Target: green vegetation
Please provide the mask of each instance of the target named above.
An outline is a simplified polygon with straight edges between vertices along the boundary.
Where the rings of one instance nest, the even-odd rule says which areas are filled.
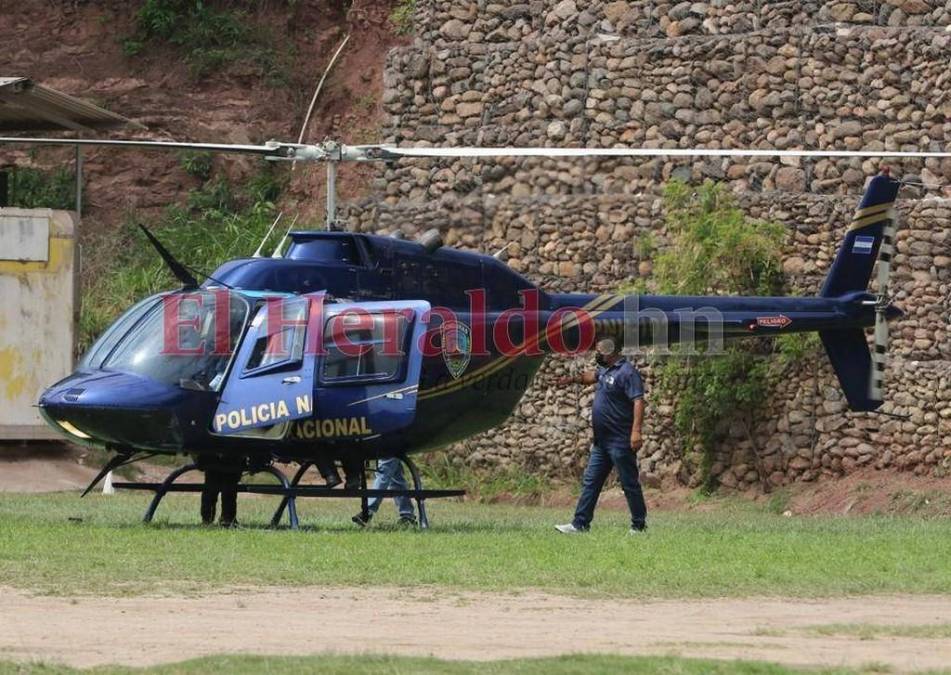
[[[248,10],[203,0],[146,0],[136,14],[136,33],[124,41],[124,49],[129,56],[136,56],[147,52],[150,45],[168,42],[182,50],[192,73],[196,78],[201,78],[230,64],[243,62],[255,64],[265,77],[276,84],[285,84],[285,73],[289,71],[287,64],[288,52],[278,52],[274,45],[276,41],[251,21]],[[253,2],[236,3],[253,7]]]
[[[390,20],[398,34],[405,35],[412,33],[414,28],[413,20],[416,8],[416,0],[398,0],[390,15]]]
[[[518,503],[530,504],[538,502],[542,496],[551,492],[552,484],[546,477],[520,469],[494,471],[490,473],[481,472],[473,469],[464,463],[453,462],[451,454],[445,451],[440,451],[420,458],[419,464],[425,485],[435,488],[458,488],[465,489],[469,497],[484,503],[490,503],[499,499],[506,498]]]
[[[38,664],[19,664],[0,661],[0,675],[44,673],[123,675],[138,673],[164,674],[213,673],[233,674],[324,673],[328,675],[437,675],[493,675],[497,674],[540,675],[562,675],[593,672],[656,675],[785,675],[795,673],[808,673],[812,675],[844,675],[883,671],[862,669],[802,669],[751,661],[724,661],[670,657],[630,657],[607,655],[575,655],[552,658],[487,661],[446,661],[429,658],[364,655],[355,656],[319,655],[306,657],[276,656],[214,656],[149,668],[106,667],[84,670]]]
[[[185,151],[181,153],[180,162],[183,169],[191,176],[206,181],[211,178],[213,167],[213,154],[210,152],[192,151]]]
[[[708,181],[697,187],[674,180],[666,186],[664,196],[667,223],[672,246],[655,254],[656,243],[650,238],[638,243],[640,256],[654,254],[654,274],[649,284],[633,290],[682,295],[776,295],[783,283],[780,261],[784,230],[780,224],[748,219],[725,187]],[[814,352],[819,340],[811,335],[788,335],[776,340],[751,340],[727,343],[722,354],[715,357],[686,348],[675,350],[671,358],[659,362],[654,372],[657,389],[664,397],[675,401],[674,424],[684,443],[684,454],[689,466],[699,470],[705,492],[717,488],[710,472],[718,443],[730,427],[738,426],[752,443],[753,416],[767,397],[772,385],[792,363]]]
[[[951,520],[897,517],[783,518],[746,505],[711,512],[659,513],[652,519],[652,529],[641,538],[627,535],[627,513],[603,509],[588,536],[560,537],[551,526],[568,518],[570,506],[559,509],[435,501],[428,503],[433,527],[428,533],[399,529],[391,503],[385,504],[372,527],[359,531],[349,520],[358,507],[352,501],[300,500],[302,532],[266,529],[277,500],[242,496],[239,506],[242,529],[206,529],[198,524],[198,496],[177,494],[167,496],[150,527],[139,522],[150,496],[144,494],[92,495],[80,501],[76,493],[41,495],[6,493],[0,495],[0,585],[58,594],[136,594],[146,592],[181,592],[242,586],[420,586],[487,591],[543,590],[594,597],[840,596],[857,594],[944,593],[951,591]]]
[[[780,290],[782,279],[780,257],[784,231],[781,224],[749,219],[737,205],[734,197],[724,185],[708,181],[697,187],[674,180],[666,185],[664,195],[666,222],[673,241],[670,248],[656,255],[654,263],[655,279],[662,293],[696,295],[739,292],[767,295]]]
[[[951,639],[951,623],[923,624],[917,625],[849,623],[840,624],[829,624],[807,627],[806,631],[817,635],[857,637],[864,640],[870,640],[885,637],[896,637],[922,639]]]
[[[75,210],[75,173],[64,166],[54,170],[45,170],[28,167],[16,167],[11,171],[8,189],[10,205],[22,208],[48,208],[66,210]]]
[[[261,169],[242,186],[236,187],[224,178],[211,179],[201,187],[190,192],[185,206],[171,206],[157,222],[147,224],[173,253],[191,267],[204,273],[210,273],[221,263],[231,258],[252,255],[276,216],[274,204],[284,185],[286,173],[272,164],[262,162]],[[85,284],[80,323],[79,349],[83,352],[120,313],[145,296],[179,286],[137,227],[139,219],[132,213],[118,230],[102,234],[86,243]],[[185,167],[204,167],[197,158]]]

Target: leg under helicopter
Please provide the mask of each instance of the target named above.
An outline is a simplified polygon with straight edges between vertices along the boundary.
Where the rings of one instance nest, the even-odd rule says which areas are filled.
[[[407,496],[416,501],[420,529],[429,529],[429,523],[425,505],[425,499],[447,496],[461,496],[465,492],[461,490],[437,491],[426,491],[423,487],[421,475],[417,466],[408,456],[402,455],[397,458],[409,470],[413,484],[412,490],[391,490],[387,489],[371,490],[367,487],[368,462],[364,462],[358,471],[359,489],[350,487],[353,481],[352,476],[354,469],[346,471],[347,481],[345,489],[331,492],[333,486],[324,486],[312,488],[313,492],[306,494],[288,494],[283,497],[272,518],[271,524],[273,528],[279,524],[283,516],[284,509],[293,503],[295,496],[330,497],[338,497],[359,496],[361,503],[361,515],[365,520],[369,520],[371,499],[375,498]],[[311,467],[318,465],[315,461],[302,463],[290,483],[291,489],[297,489],[303,477]],[[327,474],[323,467],[317,467],[325,479]],[[323,490],[323,495],[317,492]]]
[[[156,511],[164,497],[170,492],[202,492],[203,499],[208,487],[203,484],[174,484],[177,479],[189,472],[202,470],[198,463],[192,463],[172,471],[160,484],[150,483],[130,483],[120,482],[113,484],[116,489],[154,490],[155,494],[143,517],[143,522],[148,523],[152,521]],[[280,494],[290,494],[286,507],[288,511],[290,529],[298,529],[299,525],[295,501],[291,492],[291,484],[284,473],[272,465],[267,465],[258,469],[240,473],[251,475],[264,472],[273,475],[280,483],[282,489]],[[233,487],[234,493],[241,492],[259,492],[253,488],[269,486],[256,486],[244,485],[239,483]],[[223,520],[233,522],[233,518],[226,517],[232,509],[226,506],[223,498],[223,506],[222,510]],[[202,508],[203,520],[207,510],[207,505],[203,503]]]
[[[281,501],[271,520],[271,527],[277,527],[283,518],[284,511],[287,510],[290,530],[300,529],[295,499],[299,497],[344,498],[360,498],[362,514],[369,513],[369,503],[372,498],[408,497],[416,501],[420,529],[429,529],[429,523],[425,507],[425,499],[464,496],[465,490],[424,490],[418,466],[404,454],[398,458],[409,470],[413,484],[412,489],[367,489],[368,462],[363,462],[358,472],[359,487],[353,487],[354,477],[352,468],[345,489],[335,489],[325,486],[300,485],[300,480],[315,463],[304,462],[290,481],[285,474],[272,463],[244,471],[240,475],[253,475],[259,473],[269,473],[278,480],[279,485],[271,485],[239,483],[233,487],[235,493],[267,494],[281,496]],[[153,491],[154,495],[143,517],[143,522],[150,523],[163,499],[169,492],[203,492],[207,489],[205,483],[175,483],[181,476],[193,471],[202,471],[203,467],[196,462],[174,469],[161,483],[129,482],[116,482],[112,485],[117,489]]]

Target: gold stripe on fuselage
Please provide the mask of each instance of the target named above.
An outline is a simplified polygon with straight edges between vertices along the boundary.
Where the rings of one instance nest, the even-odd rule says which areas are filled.
[[[420,392],[418,398],[422,400],[450,393],[488,377],[509,364],[527,351],[536,347],[543,336],[539,333],[515,355],[501,356],[457,380],[440,385]],[[580,309],[587,312],[592,319],[606,310],[624,297],[613,294],[602,294]],[[574,327],[580,322],[576,314],[558,326],[549,327],[545,332],[546,339],[557,330]]]
[[[418,385],[411,385],[367,398],[349,403],[347,407],[350,407],[382,398],[392,397],[396,395],[405,396],[415,394],[418,387]]]

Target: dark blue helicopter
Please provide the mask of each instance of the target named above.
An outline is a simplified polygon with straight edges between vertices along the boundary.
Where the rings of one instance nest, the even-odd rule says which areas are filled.
[[[852,410],[871,411],[880,406],[888,321],[902,315],[886,298],[896,219],[895,202],[900,183],[885,172],[871,179],[818,297],[631,296],[546,293],[493,256],[443,247],[436,230],[415,241],[346,232],[295,231],[283,258],[251,258],[228,261],[201,283],[146,230],[147,235],[184,287],[151,297],[133,306],[96,341],[72,375],[48,389],[38,403],[47,422],[72,440],[103,446],[117,455],[102,471],[153,454],[188,454],[199,461],[172,474],[162,485],[124,484],[157,490],[147,521],[166,491],[193,487],[171,485],[175,478],[210,456],[243,471],[271,470],[283,483],[270,490],[292,506],[295,495],[328,496],[329,488],[306,488],[297,484],[307,467],[343,461],[362,481],[334,495],[385,496],[394,491],[366,491],[364,467],[369,459],[397,456],[408,459],[418,499],[459,492],[423,491],[409,455],[443,446],[498,426],[512,413],[548,354],[587,352],[596,339],[609,336],[629,346],[818,331]],[[334,145],[338,158],[377,159],[413,155],[411,150],[373,146],[345,149]],[[248,146],[282,158],[308,158],[324,146]],[[273,461],[298,462],[302,468],[291,482],[273,467]],[[879,296],[867,291],[876,260],[879,264]],[[869,351],[864,328],[876,326],[875,352]],[[504,153],[493,149],[468,149],[470,156]],[[249,491],[270,491],[263,486],[243,486]],[[623,149],[590,154],[624,154]]]

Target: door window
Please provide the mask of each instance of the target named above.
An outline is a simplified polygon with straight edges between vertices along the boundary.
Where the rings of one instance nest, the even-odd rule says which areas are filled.
[[[255,318],[253,326],[257,327],[268,320],[272,313],[281,312],[274,317],[282,317],[279,321],[275,320],[273,326],[265,325],[263,330],[259,330],[241,377],[252,376],[278,369],[299,365],[303,357],[307,319],[307,299],[302,299],[280,300],[276,305],[263,307]]]

